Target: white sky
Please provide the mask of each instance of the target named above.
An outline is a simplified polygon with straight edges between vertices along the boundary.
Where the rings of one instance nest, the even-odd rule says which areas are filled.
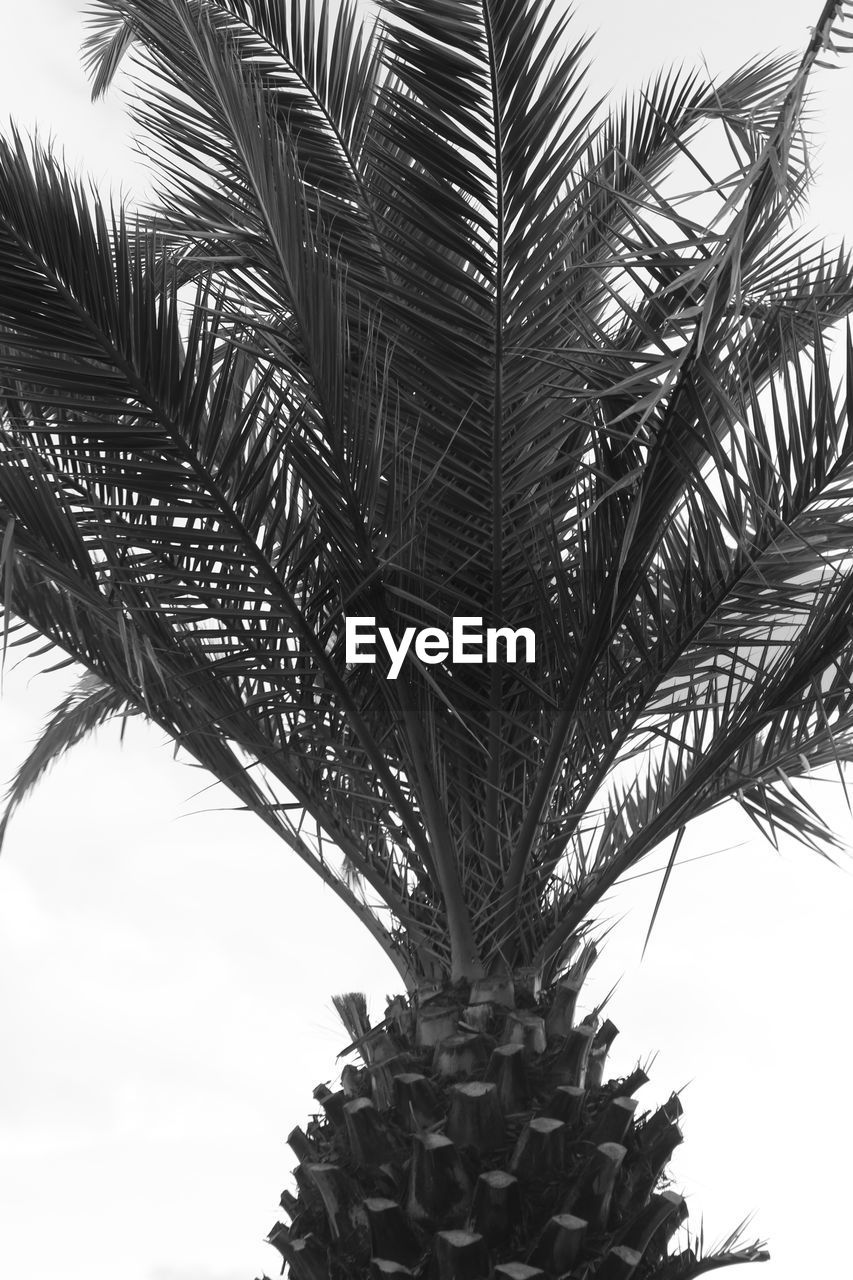
[[[231,802],[227,793],[194,794],[206,779],[174,763],[161,735],[137,725],[121,747],[111,731],[76,751],[14,820],[0,862],[0,1256],[0,1272],[26,1280],[245,1280],[276,1267],[276,1254],[262,1243],[293,1160],[283,1136],[310,1113],[312,1086],[333,1074],[334,1054],[343,1043],[328,996],[338,990],[366,988],[378,1013],[397,979],[367,935],[257,820],[216,809]],[[853,1126],[841,1087],[851,1063],[848,978],[853,958],[853,876],[798,850],[774,855],[736,815],[722,813],[692,831],[684,858],[737,845],[677,872],[644,963],[639,952],[659,882],[650,876],[625,887],[612,908],[631,915],[615,929],[589,987],[596,998],[622,977],[609,1011],[622,1030],[612,1065],[618,1073],[657,1051],[652,1083],[640,1096],[644,1107],[686,1083],[686,1142],[675,1163],[676,1181],[714,1241],[755,1209],[754,1234],[769,1238],[774,1258],[760,1274],[767,1280],[838,1274],[851,1191],[848,1170]],[[91,107],[78,63],[81,7],[71,0],[0,0],[3,65],[0,116],[50,133],[102,180],[135,181],[117,102]],[[719,0],[711,7],[670,0],[580,0],[580,25],[598,26],[597,73],[603,86],[634,82],[661,62],[706,56],[711,69],[724,71],[764,48],[801,48],[820,0]],[[820,226],[840,234],[850,222],[849,121],[853,116],[853,60],[821,80],[819,183],[813,204]],[[8,670],[0,713],[0,777],[7,777],[68,683],[68,672],[44,676]],[[849,840],[853,829],[836,785],[817,791],[818,802]]]

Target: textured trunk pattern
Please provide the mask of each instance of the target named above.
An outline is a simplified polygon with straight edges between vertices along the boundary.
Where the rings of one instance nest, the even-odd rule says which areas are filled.
[[[688,1214],[683,1197],[664,1187],[667,1162],[682,1138],[678,1122],[682,1109],[677,1095],[652,1114],[639,1115],[634,1094],[648,1079],[640,1067],[626,1078],[604,1082],[605,1059],[617,1028],[593,1015],[575,1022],[575,1009],[586,960],[543,995],[522,980],[490,979],[390,1003],[383,1024],[370,1030],[365,1017],[348,1022],[362,1066],[345,1066],[337,1093],[322,1084],[314,1091],[320,1110],[304,1130],[296,1128],[287,1139],[299,1162],[295,1170],[297,1195],[284,1191],[280,1202],[291,1223],[277,1222],[268,1236],[295,1280],[343,1280],[352,1277],[446,1280],[535,1280],[543,1276],[582,1280],[686,1280],[720,1265],[766,1258],[758,1245],[699,1258],[693,1248],[673,1250],[674,1235]]]

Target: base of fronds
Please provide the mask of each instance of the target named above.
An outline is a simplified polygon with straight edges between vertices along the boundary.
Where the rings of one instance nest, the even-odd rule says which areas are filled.
[[[678,1122],[683,1110],[677,1094],[651,1114],[640,1114],[634,1095],[648,1079],[640,1067],[624,1078],[604,1081],[605,1060],[617,1028],[593,1015],[575,1022],[575,1008],[589,956],[545,994],[507,978],[489,979],[411,999],[392,999],[380,1026],[369,1028],[363,997],[340,997],[335,1003],[353,1042],[346,1051],[362,1062],[343,1069],[339,1091],[320,1085],[314,1092],[320,1109],[304,1130],[296,1128],[287,1139],[299,1162],[294,1172],[297,1192],[283,1191],[280,1203],[291,1223],[276,1222],[268,1236],[295,1280],[540,1280],[687,1280],[719,1267],[768,1257],[759,1245],[744,1247],[731,1238],[718,1252],[702,1256],[701,1241],[673,1251],[675,1233],[688,1216],[684,1199],[666,1186],[666,1165],[682,1137]]]

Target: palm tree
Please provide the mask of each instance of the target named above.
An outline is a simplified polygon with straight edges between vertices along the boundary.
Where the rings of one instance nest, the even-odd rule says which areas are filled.
[[[659,1182],[679,1137],[679,1099],[640,1119],[633,1096],[645,1073],[604,1081],[612,1023],[574,1011],[595,953],[591,925],[602,896],[650,851],[663,849],[671,870],[687,823],[734,799],[764,833],[823,847],[833,839],[797,783],[815,769],[853,756],[850,382],[853,344],[843,346],[841,386],[828,352],[831,328],[853,308],[850,263],[795,230],[810,178],[801,120],[809,74],[845,41],[844,4],[825,3],[804,56],[753,61],[720,83],[694,72],[663,72],[630,100],[595,104],[583,93],[587,43],[554,0],[383,0],[376,23],[363,23],[354,6],[256,0],[97,0],[86,59],[99,95],[129,52],[146,71],[132,109],[161,174],[156,208],[139,214],[106,206],[44,150],[15,137],[0,146],[0,503],[5,645],[43,636],[87,668],[13,785],[9,813],[58,752],[113,715],[145,714],[258,815],[350,907],[395,964],[405,989],[374,1028],[358,996],[338,1000],[352,1051],[339,1092],[317,1090],[318,1117],[290,1138],[300,1166],[271,1238],[298,1280],[432,1269],[440,1276],[684,1277],[765,1254],[757,1247],[670,1249],[685,1206]]]

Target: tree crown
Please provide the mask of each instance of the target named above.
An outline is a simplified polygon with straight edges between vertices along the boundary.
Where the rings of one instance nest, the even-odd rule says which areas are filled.
[[[794,230],[810,178],[800,119],[809,73],[844,34],[845,4],[826,3],[804,56],[752,61],[720,83],[694,71],[666,71],[628,99],[593,103],[584,88],[588,42],[553,0],[384,0],[372,24],[351,3],[263,0],[96,0],[86,60],[99,95],[127,56],[137,65],[132,114],[159,168],[157,207],[136,215],[105,204],[45,152],[14,137],[0,146],[0,503],[6,632],[45,636],[89,669],[12,789],[14,804],[57,752],[109,714],[148,714],[271,826],[359,914],[411,983],[506,965],[555,972],[600,896],[651,847],[676,848],[687,821],[734,797],[769,835],[785,830],[817,846],[830,837],[795,785],[812,768],[853,755],[850,388],[830,370],[827,331],[852,308],[850,261]],[[489,661],[455,661],[435,637],[468,618],[499,635]],[[411,640],[394,678],[384,648],[367,664],[346,643],[353,619],[370,619],[393,646]],[[509,638],[526,630],[535,637],[536,663],[512,661]]]

